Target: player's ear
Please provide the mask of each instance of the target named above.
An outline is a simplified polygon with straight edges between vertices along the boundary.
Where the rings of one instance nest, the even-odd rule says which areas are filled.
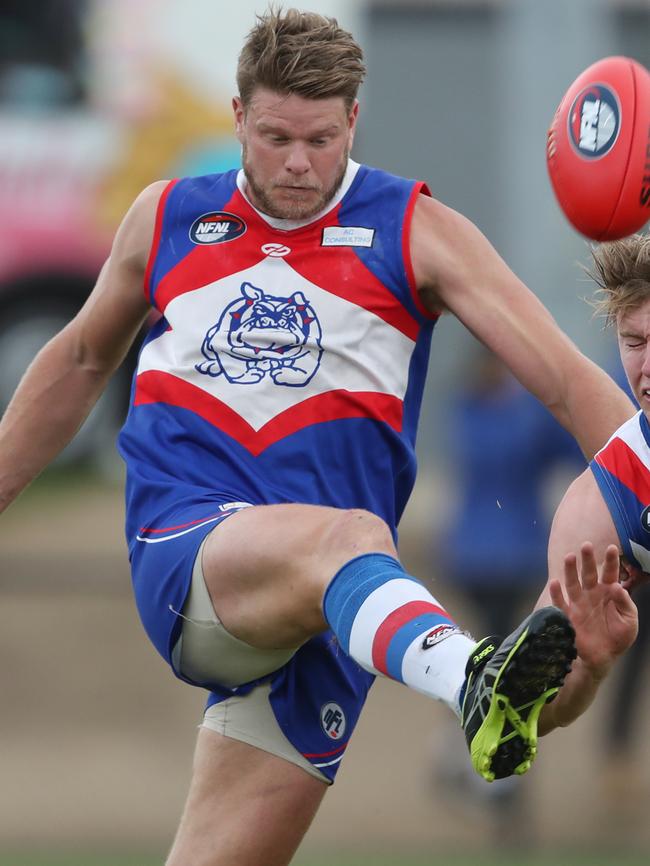
[[[235,133],[240,143],[243,143],[244,130],[245,112],[242,100],[238,95],[232,98],[232,106],[234,114],[235,126]]]
[[[348,114],[348,146],[350,150],[353,143],[359,111],[359,103],[356,98]]]

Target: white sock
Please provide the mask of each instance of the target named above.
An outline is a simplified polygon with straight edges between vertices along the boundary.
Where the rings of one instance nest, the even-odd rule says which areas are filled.
[[[397,560],[384,554],[370,553],[353,559],[339,570],[328,587],[324,601],[325,616],[343,649],[363,667],[370,672],[387,676],[404,683],[414,689],[446,704],[459,716],[459,696],[465,680],[465,667],[475,642],[465,635],[424,585],[405,572]]]

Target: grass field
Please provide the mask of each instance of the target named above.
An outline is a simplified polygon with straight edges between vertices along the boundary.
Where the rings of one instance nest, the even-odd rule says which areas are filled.
[[[291,866],[648,866],[648,854],[595,853],[554,851],[530,856],[520,854],[483,856],[479,855],[456,855],[407,857],[396,854],[391,857],[369,855],[356,857],[332,855],[317,859],[298,856]],[[162,866],[164,856],[143,856],[139,855],[125,856],[71,854],[44,855],[0,854],[0,866]]]

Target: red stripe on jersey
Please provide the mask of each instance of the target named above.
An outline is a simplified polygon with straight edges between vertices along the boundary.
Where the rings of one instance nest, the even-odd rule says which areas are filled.
[[[222,248],[225,244],[214,244],[196,248],[181,260],[163,277],[154,293],[155,306],[164,314],[166,306],[175,298],[187,292],[193,291],[242,270],[252,267],[266,257],[260,252],[259,245],[241,244],[238,238],[237,261],[233,261],[232,255],[224,255]]]
[[[295,237],[292,232],[284,233],[286,242],[293,250],[285,259],[300,275],[329,292],[373,313],[415,342],[421,326],[408,312],[400,302],[362,262],[352,247],[339,246],[327,247],[321,246],[322,230],[325,225],[340,225],[337,218],[341,207],[339,204],[327,217],[308,227],[310,231],[296,230]]]
[[[372,392],[352,392],[344,390],[335,390],[311,397],[283,411],[271,419],[257,431],[244,419],[228,405],[194,385],[170,374],[158,371],[148,371],[137,376],[134,405],[139,405],[162,402],[190,410],[233,438],[255,456],[276,442],[300,430],[317,423],[348,418],[367,418],[383,422],[400,433],[402,425],[403,409],[402,401],[391,395]]]
[[[157,206],[153,239],[145,271],[144,282],[144,291],[146,299],[149,303],[153,303],[151,280],[154,263],[158,252],[162,231],[164,211],[167,198],[172,189],[178,181],[178,178],[170,181],[164,189],[161,195]]]
[[[397,299],[361,261],[351,247],[321,247],[323,226],[328,225],[339,225],[337,217],[341,204],[316,222],[293,230],[284,231],[275,229],[259,216],[237,189],[221,209],[243,216],[248,228],[247,232],[235,241],[199,246],[192,250],[163,276],[153,292],[155,306],[163,313],[169,302],[180,295],[252,267],[267,257],[260,248],[269,242],[279,242],[290,247],[291,251],[284,259],[298,273],[324,290],[359,306],[376,315],[414,341],[418,338],[420,326]]]
[[[261,251],[259,237],[251,233],[250,229],[236,240],[204,245],[198,245],[172,267],[160,280],[153,294],[155,306],[163,313],[170,301],[181,295],[253,266],[265,258],[265,254]],[[236,189],[231,197],[220,210],[224,211],[241,212],[242,197]]]
[[[431,197],[431,193],[427,185],[419,181],[414,187],[405,212],[402,239],[402,253],[408,282],[410,287],[413,300],[420,313],[429,319],[437,320],[440,314],[432,312],[425,307],[419,295],[411,257],[411,229],[414,210],[419,196],[424,195]]]
[[[596,455],[594,460],[633,492],[644,505],[650,503],[650,471],[628,444],[619,438],[614,438],[603,450]]]
[[[406,603],[390,613],[380,625],[374,637],[372,649],[372,665],[383,674],[388,675],[386,663],[386,657],[391,640],[399,629],[408,622],[423,613],[436,613],[446,617],[449,615],[442,608],[428,601],[418,600]]]

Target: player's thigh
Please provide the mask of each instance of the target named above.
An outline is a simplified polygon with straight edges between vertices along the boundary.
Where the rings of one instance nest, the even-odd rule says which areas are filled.
[[[295,504],[280,504],[242,509],[214,529],[206,540],[202,555],[203,574],[216,614],[230,633],[254,646],[272,648],[295,647],[326,627],[322,612],[322,599],[327,586],[339,568],[353,557],[369,552],[382,552],[397,556],[390,530],[384,521],[367,511]]]
[[[199,732],[192,780],[184,813],[167,866],[233,866],[284,866],[289,863],[310,824],[327,789],[327,785],[293,764],[245,743],[225,737],[211,730],[203,728]]]

